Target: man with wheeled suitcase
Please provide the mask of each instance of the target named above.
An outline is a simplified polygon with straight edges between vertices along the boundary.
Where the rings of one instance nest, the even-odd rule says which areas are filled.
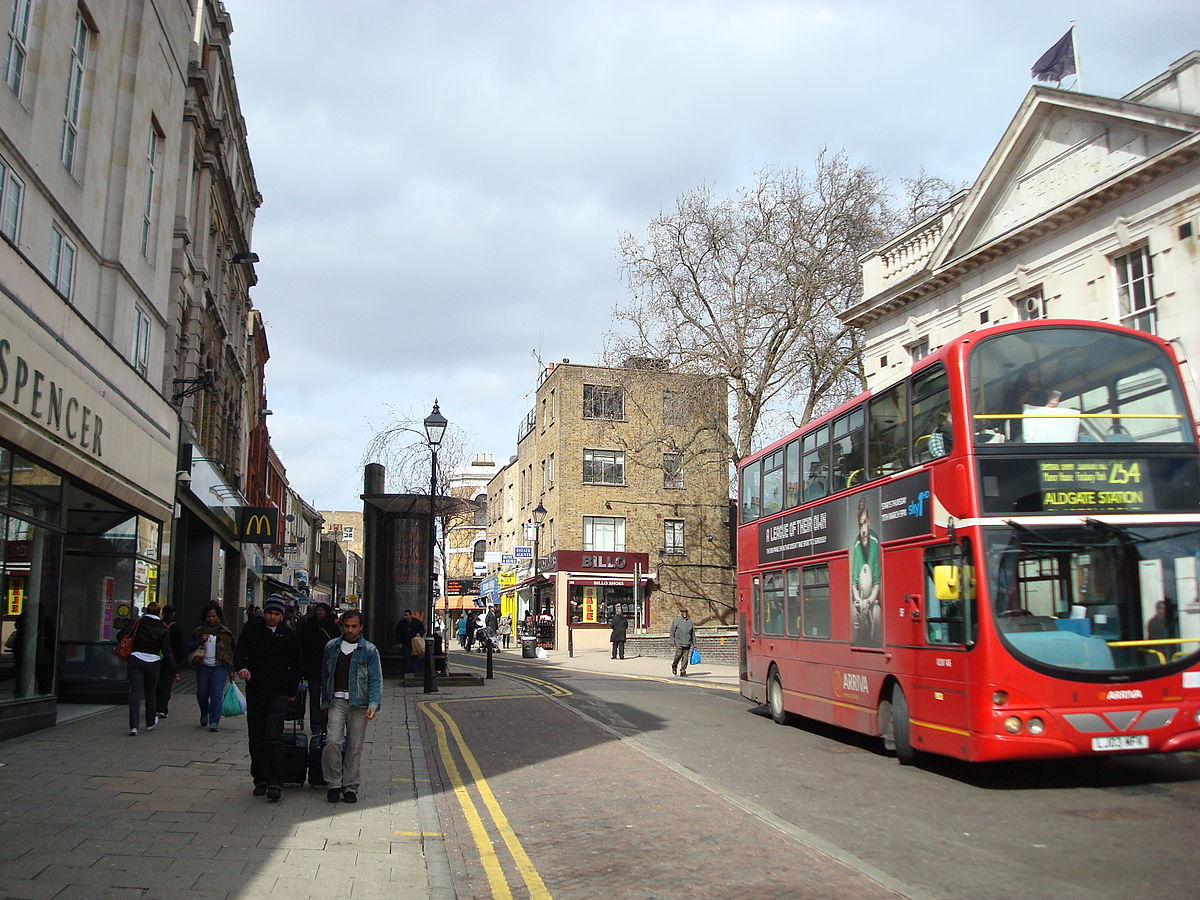
[[[262,616],[250,620],[242,630],[235,649],[233,666],[246,685],[248,739],[255,796],[266,795],[271,802],[281,800],[284,777],[282,752],[284,720],[288,700],[297,696],[302,667],[301,649],[294,631],[282,622],[286,610],[283,598],[272,596],[264,600]]]
[[[323,774],[328,786],[327,797],[329,802],[356,803],[361,781],[361,760],[367,724],[376,718],[381,706],[382,692],[382,669],[378,649],[362,636],[362,613],[357,610],[347,610],[341,617],[342,639],[328,642],[324,654],[321,706],[326,713],[326,743],[322,754]]]

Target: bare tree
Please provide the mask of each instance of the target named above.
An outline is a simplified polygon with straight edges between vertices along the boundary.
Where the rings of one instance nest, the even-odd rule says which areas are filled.
[[[644,240],[627,233],[621,236],[619,252],[631,299],[613,312],[616,320],[630,327],[611,336],[610,353],[615,358],[638,356],[663,359],[671,370],[716,376],[724,383],[733,403],[732,427],[725,432],[726,450],[734,460],[752,452],[763,415],[786,402],[800,424],[860,391],[864,383],[861,336],[841,322],[838,315],[861,297],[861,256],[897,231],[905,216],[885,181],[869,167],[851,165],[844,153],[820,152],[810,174],[796,169],[764,169],[754,183],[731,198],[720,198],[706,185],[680,196],[675,210],[652,219]],[[933,181],[922,174],[907,190],[915,203],[936,191]]]

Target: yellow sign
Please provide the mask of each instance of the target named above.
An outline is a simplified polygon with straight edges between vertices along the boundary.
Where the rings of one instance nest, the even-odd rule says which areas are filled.
[[[585,623],[597,623],[597,589],[594,587],[583,587],[583,602],[582,617],[581,621]]]
[[[22,614],[24,593],[23,587],[15,586],[9,589],[6,599],[6,616],[18,616]]]
[[[497,575],[499,587],[511,587],[515,585],[516,581],[516,576],[515,572],[502,572]]]

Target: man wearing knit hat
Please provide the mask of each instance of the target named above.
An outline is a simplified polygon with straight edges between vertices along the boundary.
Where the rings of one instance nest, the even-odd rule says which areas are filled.
[[[255,796],[266,795],[270,801],[278,801],[282,795],[283,772],[282,755],[282,734],[287,701],[296,697],[303,665],[300,644],[294,631],[283,622],[286,606],[283,598],[273,595],[264,600],[262,616],[250,620],[241,631],[234,654],[234,668],[246,684],[246,712],[248,739]]]

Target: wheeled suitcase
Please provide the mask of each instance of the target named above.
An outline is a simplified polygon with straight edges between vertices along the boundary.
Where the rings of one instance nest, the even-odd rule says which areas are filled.
[[[322,756],[325,745],[325,734],[312,735],[308,748],[308,781],[311,786],[323,786],[327,784],[323,772]]]
[[[296,695],[294,699],[288,699],[285,711],[285,720],[298,722],[302,728],[304,724],[305,712],[307,708],[307,687],[306,683],[302,681],[299,686]]]
[[[309,743],[308,736],[294,725],[292,732],[285,731],[283,735],[282,750],[283,781],[287,784],[304,784],[307,778],[309,765]]]

